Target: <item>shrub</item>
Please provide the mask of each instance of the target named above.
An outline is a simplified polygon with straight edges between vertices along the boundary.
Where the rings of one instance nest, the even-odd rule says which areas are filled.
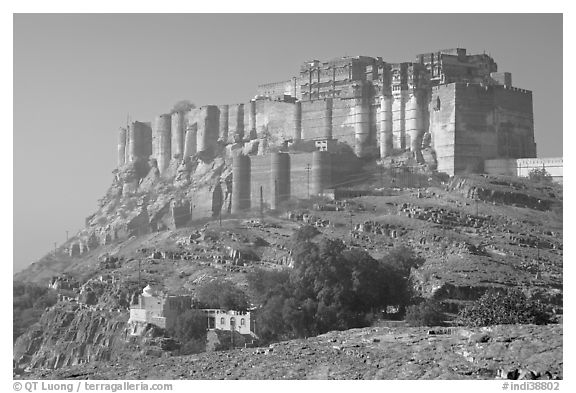
[[[547,183],[551,183],[553,179],[551,175],[543,168],[536,168],[534,169],[533,169],[529,172],[528,177],[531,181],[536,182]]]
[[[428,300],[419,304],[407,307],[406,316],[406,322],[411,326],[434,326],[443,325],[445,316],[441,309],[441,304],[434,300]]]
[[[471,305],[460,311],[458,318],[458,322],[463,325],[475,327],[502,324],[546,324],[549,320],[549,316],[540,302],[527,299],[525,295],[518,290],[502,291],[490,290]]]

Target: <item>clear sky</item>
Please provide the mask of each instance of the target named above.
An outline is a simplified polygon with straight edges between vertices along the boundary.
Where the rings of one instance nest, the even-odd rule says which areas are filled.
[[[243,102],[252,97],[258,84],[286,79],[297,74],[301,62],[311,59],[326,59],[348,55],[380,56],[389,62],[411,61],[418,54],[445,48],[462,47],[476,53],[485,51],[493,56],[500,70],[512,72],[513,85],[533,91],[535,133],[539,157],[562,156],[562,14],[556,14],[244,14],[64,14],[15,14],[14,19],[14,126],[13,131],[14,173],[14,271],[20,270],[51,250],[54,242],[64,242],[67,229],[72,236],[83,226],[84,218],[93,213],[112,180],[112,170],[116,167],[117,129],[125,124],[128,112],[133,120],[149,121],[156,115],[168,111],[176,101],[187,99],[198,105]]]

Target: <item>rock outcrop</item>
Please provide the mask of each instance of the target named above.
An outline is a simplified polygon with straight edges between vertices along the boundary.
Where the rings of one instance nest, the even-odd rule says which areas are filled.
[[[160,359],[144,359],[136,364],[121,363],[112,361],[93,365],[88,364],[51,371],[36,371],[24,377],[36,379],[50,378],[61,379],[310,379],[563,379],[562,343],[563,335],[563,325],[536,326],[532,325],[503,325],[484,328],[465,329],[457,328],[426,328],[380,327],[331,332],[317,337],[276,343],[267,347],[239,349]]]

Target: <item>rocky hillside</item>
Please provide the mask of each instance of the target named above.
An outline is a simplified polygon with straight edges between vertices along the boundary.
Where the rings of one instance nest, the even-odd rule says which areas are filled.
[[[264,379],[519,379],[563,379],[562,341],[563,337],[563,325],[536,326],[532,325],[507,325],[473,329],[379,327],[332,332],[313,338],[281,342],[260,348],[250,348],[178,357],[157,358],[143,357],[135,364],[111,361],[84,364],[72,367],[64,367],[55,371],[35,371],[24,377],[34,379]]]
[[[93,215],[87,218],[85,229],[60,248],[16,275],[13,279],[46,285],[62,280],[72,283],[55,304],[15,342],[14,358],[17,369],[30,368],[37,377],[72,378],[75,374],[93,378],[137,377],[182,378],[492,378],[513,368],[532,370],[534,375],[561,377],[562,325],[495,327],[489,332],[458,330],[457,334],[427,335],[425,329],[379,328],[335,333],[303,341],[291,341],[267,349],[235,351],[178,358],[148,359],[149,355],[168,355],[158,336],[136,343],[126,328],[130,301],[148,282],[169,293],[193,295],[201,284],[220,277],[231,281],[250,294],[245,275],[255,269],[289,269],[292,263],[290,236],[305,223],[316,227],[324,238],[341,239],[348,248],[361,248],[377,259],[401,244],[415,251],[425,262],[411,271],[410,279],[418,296],[439,300],[448,314],[454,314],[491,288],[516,288],[543,304],[560,321],[563,307],[563,234],[561,185],[532,183],[526,180],[478,175],[456,177],[444,183],[434,175],[419,176],[417,185],[373,171],[358,188],[363,191],[343,190],[349,197],[292,201],[277,212],[248,212],[242,216],[213,217],[214,194],[221,195],[221,205],[230,204],[229,189],[215,190],[216,184],[229,184],[230,164],[222,157],[208,160],[198,156],[187,162],[174,163],[162,179],[154,166],[141,169],[136,162],[119,169],[112,186]],[[136,356],[147,365],[147,371],[114,368],[117,360]],[[193,194],[198,207],[185,206]],[[479,342],[473,340],[477,333],[489,334]],[[42,374],[41,369],[63,370]]]

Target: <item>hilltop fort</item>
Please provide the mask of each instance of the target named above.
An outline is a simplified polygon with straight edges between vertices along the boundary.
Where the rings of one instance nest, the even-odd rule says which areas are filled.
[[[467,54],[466,50],[458,48],[417,55],[414,62],[389,63],[378,57],[345,57],[324,62],[314,60],[303,63],[297,75],[286,80],[257,86],[255,98],[244,103],[212,105],[160,114],[150,122],[134,121],[119,130],[118,165],[115,182],[96,213],[86,220],[86,227],[79,235],[81,241],[70,247],[71,256],[118,239],[187,225],[192,219],[215,218],[252,209],[277,210],[281,204],[350,188],[387,170],[422,174],[443,173],[450,176],[467,173],[526,175],[531,168],[545,168],[561,181],[562,159],[537,159],[534,138],[532,92],[512,86],[512,74],[499,71],[495,60],[487,54]]]

